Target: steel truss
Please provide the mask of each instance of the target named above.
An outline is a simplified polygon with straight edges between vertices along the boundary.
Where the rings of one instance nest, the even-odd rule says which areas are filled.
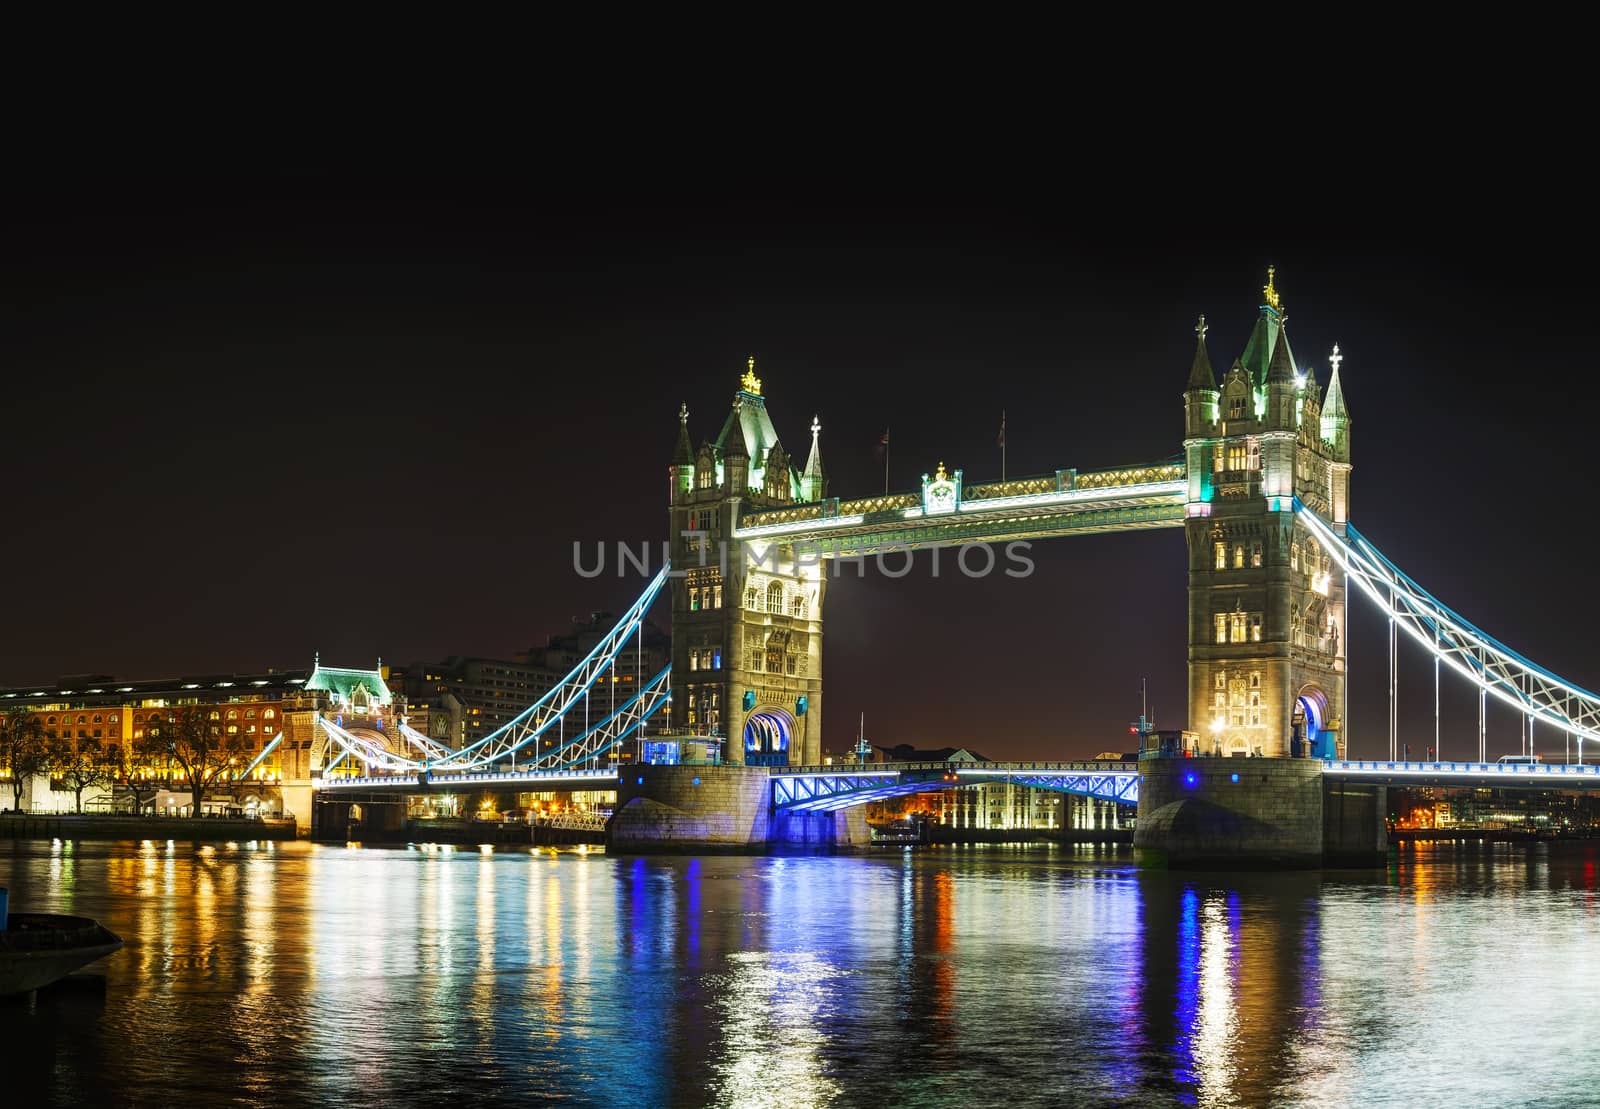
[[[1543,721],[1578,737],[1600,741],[1600,697],[1565,680],[1488,636],[1421,588],[1349,524],[1342,536],[1296,497],[1293,508],[1362,592],[1401,628],[1442,663],[1532,719]]]
[[[795,768],[773,772],[771,803],[778,811],[833,811],[895,796],[1003,782],[1130,805],[1137,805],[1139,780],[1137,769],[1109,769],[1104,763],[1018,763],[991,764],[941,763],[900,764],[892,769],[870,771],[841,768]]]

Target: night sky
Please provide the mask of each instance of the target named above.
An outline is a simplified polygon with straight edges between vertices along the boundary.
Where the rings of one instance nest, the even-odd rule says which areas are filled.
[[[686,200],[541,191],[535,183],[357,179],[313,173],[16,187],[8,194],[0,331],[7,385],[0,454],[7,483],[0,686],[93,671],[130,678],[310,665],[404,663],[458,654],[508,657],[592,609],[621,609],[642,583],[573,573],[572,543],[661,541],[678,404],[688,403],[694,440],[715,436],[750,353],[784,444],[802,465],[816,413],[834,496],[881,492],[877,437],[890,428],[891,488],[907,491],[942,459],[973,482],[998,478],[1000,412],[1007,412],[1008,475],[1155,461],[1179,452],[1195,315],[1204,311],[1219,375],[1243,349],[1272,262],[1294,352],[1325,383],[1335,340],[1353,424],[1352,520],[1442,600],[1506,643],[1587,688],[1600,688],[1593,554],[1595,415],[1600,408],[1600,328],[1592,226],[1533,227],[1531,214],[1322,209],[1294,220],[1075,204],[1044,196],[801,201],[730,190]],[[1036,543],[1031,579],[909,576],[835,579],[827,599],[825,748],[846,748],[863,710],[874,742],[966,745],[995,757],[1072,757],[1125,747],[1144,676],[1161,727],[1183,724],[1185,573],[1181,530]],[[1384,750],[1384,627],[1362,602],[1353,602],[1351,748],[1363,756]],[[1431,664],[1405,651],[1401,712],[1420,749],[1432,735]],[[1446,756],[1475,749],[1476,701],[1461,682],[1445,683]],[[1492,714],[1491,756],[1518,744],[1514,718]]]

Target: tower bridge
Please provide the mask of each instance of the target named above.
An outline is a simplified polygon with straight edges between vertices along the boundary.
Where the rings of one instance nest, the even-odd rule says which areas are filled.
[[[1164,460],[1110,469],[1059,469],[1041,476],[967,485],[963,471],[940,463],[912,490],[855,499],[830,497],[817,417],[803,468],[782,446],[752,357],[715,436],[694,445],[685,405],[668,476],[670,574],[664,567],[610,635],[561,683],[508,725],[460,750],[429,748],[375,754],[325,728],[359,778],[323,780],[323,793],[396,788],[374,778],[439,783],[453,776],[504,775],[513,759],[523,775],[556,775],[578,769],[617,771],[618,809],[608,833],[615,846],[854,841],[862,832],[859,805],[872,798],[1003,778],[1139,805],[1137,846],[1176,863],[1239,860],[1311,863],[1331,855],[1371,857],[1383,849],[1383,788],[1401,783],[1542,783],[1547,788],[1591,788],[1600,770],[1521,775],[1486,762],[1482,721],[1489,696],[1580,739],[1600,740],[1600,698],[1529,661],[1465,621],[1393,564],[1350,523],[1351,424],[1335,345],[1326,383],[1291,351],[1283,302],[1270,269],[1247,343],[1220,379],[1213,368],[1202,315],[1184,390],[1182,452]],[[1188,588],[1188,740],[1177,757],[1151,752],[1134,766],[1098,764],[821,767],[824,616],[828,562],[906,550],[1182,527]],[[1395,658],[1402,633],[1479,689],[1479,749],[1472,763],[1397,764]],[[1348,586],[1384,612],[1389,628],[1390,758],[1381,765],[1350,761],[1346,731]],[[597,705],[596,685],[637,638],[644,614],[662,591],[671,596],[673,662],[623,704]],[[722,748],[715,765],[619,767],[629,744],[668,721],[675,740]]]

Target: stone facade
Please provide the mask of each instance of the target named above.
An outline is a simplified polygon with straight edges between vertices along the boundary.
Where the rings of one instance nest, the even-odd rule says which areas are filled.
[[[1203,316],[1185,398],[1185,450],[1188,484],[1186,532],[1189,576],[1189,719],[1203,752],[1271,757],[1345,754],[1346,576],[1293,512],[1296,497],[1342,532],[1349,513],[1349,421],[1339,380],[1337,347],[1325,401],[1310,368],[1296,365],[1290,350],[1281,300],[1270,279],[1246,349],[1218,385],[1210,365]]]
[[[736,544],[732,537],[742,512],[822,499],[824,491],[817,422],[813,418],[811,456],[804,471],[792,468],[767,412],[752,360],[717,440],[691,448],[686,408],[680,412],[680,436],[670,471],[669,546],[674,574],[672,585],[674,726],[694,734],[726,736],[722,754],[726,763],[816,764],[821,762],[822,660],[822,613],[826,583],[820,560],[781,542]]]
[[[870,841],[863,806],[834,813],[771,813],[771,781],[766,767],[650,765],[624,768],[618,790],[617,808],[607,827],[607,848],[618,852],[685,851],[754,851],[781,845],[812,848],[862,847]]]

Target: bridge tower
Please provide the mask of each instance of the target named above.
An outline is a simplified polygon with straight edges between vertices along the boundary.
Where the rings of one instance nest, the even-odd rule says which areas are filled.
[[[819,445],[820,423],[812,418],[810,455],[804,470],[795,469],[774,428],[751,357],[717,439],[691,448],[687,407],[679,408],[680,429],[670,473],[669,511],[672,591],[674,726],[722,737],[724,762],[773,765],[821,763],[821,624],[825,579],[820,561],[812,552],[784,543],[735,543],[733,533],[743,512],[822,500],[826,486]]]
[[[1286,313],[1270,267],[1259,314],[1242,354],[1218,384],[1207,351],[1205,318],[1199,318],[1195,355],[1185,392],[1186,527],[1189,561],[1189,721],[1206,755],[1343,756],[1346,706],[1346,585],[1344,574],[1292,511],[1295,496],[1342,532],[1349,515],[1350,423],[1341,388],[1337,346],[1325,399],[1310,367],[1295,363],[1285,329]]]

